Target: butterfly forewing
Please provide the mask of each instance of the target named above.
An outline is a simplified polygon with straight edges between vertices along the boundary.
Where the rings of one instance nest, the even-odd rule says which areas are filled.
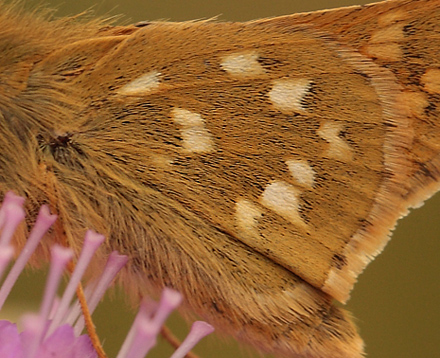
[[[226,232],[232,240],[239,240],[283,266],[318,288],[323,286],[332,265],[344,265],[343,247],[363,223],[371,210],[384,168],[383,148],[386,130],[380,99],[367,74],[344,58],[321,37],[304,28],[292,26],[280,30],[270,25],[242,24],[192,23],[171,26],[158,23],[139,30],[109,51],[92,69],[81,75],[73,82],[91,105],[81,117],[76,141],[84,150],[98,153],[100,166],[104,162],[115,171],[115,175],[123,175],[137,191],[149,190],[156,196],[164,196],[171,207],[180,213],[172,219],[177,220],[187,212],[196,214],[214,229]],[[196,54],[185,36],[188,32],[196,34],[203,51]],[[163,204],[146,195],[142,199],[149,210]],[[143,150],[138,150],[126,145],[128,137]],[[184,248],[190,254],[193,245],[189,241]],[[134,59],[129,50],[134,47],[138,53]],[[322,257],[318,266],[312,257]],[[283,95],[290,96],[284,104]]]

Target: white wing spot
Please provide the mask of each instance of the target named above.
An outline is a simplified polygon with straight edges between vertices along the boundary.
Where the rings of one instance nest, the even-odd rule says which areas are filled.
[[[253,237],[257,236],[258,234],[257,228],[258,224],[258,220],[261,216],[262,212],[256,205],[249,201],[244,199],[239,199],[236,204],[236,217],[237,225],[244,233]]]
[[[306,94],[309,90],[311,86],[311,81],[304,79],[281,79],[273,81],[273,86],[271,90],[268,95],[273,105],[278,109],[283,112],[301,112],[306,110],[301,102]]]
[[[272,183],[267,185],[260,199],[262,204],[269,209],[272,210],[294,224],[303,226],[305,224],[299,213],[299,209],[300,207],[298,198],[300,194],[299,190],[293,186],[283,181],[275,181]]]
[[[130,82],[118,90],[119,94],[126,95],[142,95],[149,92],[156,90],[160,85],[160,81],[159,77],[161,73],[157,71],[152,71],[146,74],[145,74]]]
[[[318,131],[318,135],[320,136],[330,144],[327,150],[327,155],[332,158],[344,161],[349,161],[353,159],[353,152],[351,148],[347,142],[342,139],[339,135],[343,127],[343,123],[327,122],[321,125]]]
[[[183,140],[183,145],[185,149],[191,152],[208,152],[214,150],[212,135],[205,126],[205,122],[201,115],[181,108],[174,108],[171,113],[173,120],[178,124],[182,126],[181,132]]]
[[[314,181],[315,173],[313,169],[306,161],[298,160],[287,160],[286,163],[292,176],[295,178],[298,183],[308,187],[313,187]]]
[[[236,53],[225,56],[222,60],[221,65],[224,70],[230,74],[236,76],[249,76],[260,75],[265,73],[264,69],[257,61],[259,57],[257,53],[251,52],[253,53]]]

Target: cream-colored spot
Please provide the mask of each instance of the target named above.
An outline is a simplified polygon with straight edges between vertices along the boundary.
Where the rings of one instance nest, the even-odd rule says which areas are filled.
[[[178,124],[182,126],[181,132],[183,140],[183,145],[185,149],[191,152],[207,152],[212,151],[214,147],[212,135],[205,126],[205,122],[200,114],[179,108],[174,108],[171,112],[173,120]]]
[[[343,128],[343,124],[334,122],[327,122],[321,125],[318,131],[318,135],[320,136],[330,144],[327,150],[327,154],[329,157],[344,161],[349,161],[353,159],[353,153],[351,148],[347,142],[342,139],[339,135]]]
[[[163,168],[167,168],[173,163],[173,159],[171,157],[163,155],[156,154],[152,154],[151,157],[151,159],[153,163],[156,167]]]
[[[305,161],[299,160],[287,160],[286,163],[292,176],[295,178],[298,183],[308,187],[313,187],[315,173],[311,166]]]
[[[400,44],[404,39],[403,24],[397,23],[389,26],[380,28],[372,34],[368,44],[365,49],[369,56],[372,57],[384,60],[393,61],[398,61],[402,59],[403,55],[403,51]]]
[[[429,104],[428,95],[423,92],[419,92],[405,91],[396,96],[396,100],[397,108],[401,109],[406,111],[408,117],[412,116],[416,116],[421,117],[425,115],[425,109]]]
[[[192,152],[208,152],[213,149],[212,142],[212,138],[210,134],[206,128],[200,127],[194,127],[182,130],[182,135],[185,145],[186,149]]]
[[[191,112],[191,111],[175,107],[171,112],[173,119],[176,123],[185,127],[191,127],[204,126],[204,120],[199,113]]]
[[[251,76],[258,75],[266,73],[263,68],[258,61],[257,61],[259,57],[257,53],[250,52],[252,53],[236,53],[225,56],[222,60],[221,64],[222,68],[230,74],[236,76]]]
[[[279,110],[283,112],[305,111],[302,101],[304,97],[307,93],[311,85],[311,81],[304,79],[280,79],[273,82],[273,86],[271,90],[268,94],[269,97],[274,106]]]
[[[130,82],[118,90],[119,93],[125,95],[142,95],[149,92],[156,90],[160,85],[160,81],[159,77],[161,73],[157,71],[152,71],[146,74],[145,74]]]
[[[438,68],[431,68],[430,70],[429,68],[421,78],[421,82],[423,83],[425,90],[431,93],[435,93],[440,94],[440,69]]]
[[[390,26],[389,26],[378,30],[373,33],[369,41],[369,43],[387,43],[399,41],[403,41],[404,39],[403,24],[395,24]]]
[[[373,44],[366,46],[366,52],[370,57],[388,61],[400,61],[403,56],[403,52],[401,46],[397,43],[380,43],[378,44]]]
[[[283,181],[275,181],[268,185],[267,185],[260,199],[261,203],[266,207],[296,225],[304,226],[305,224],[299,213],[299,199],[300,191],[293,186]]]
[[[254,238],[258,233],[257,228],[258,224],[258,220],[261,216],[262,212],[256,205],[249,201],[244,199],[239,199],[236,204],[236,217],[237,225],[245,234],[250,235]]]
[[[394,24],[399,21],[407,19],[409,16],[409,12],[407,11],[400,10],[396,9],[392,9],[394,10],[384,12],[381,16],[378,17],[377,22],[380,27],[382,27]]]

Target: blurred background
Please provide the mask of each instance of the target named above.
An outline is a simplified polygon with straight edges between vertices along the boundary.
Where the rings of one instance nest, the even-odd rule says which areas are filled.
[[[438,195],[426,203],[422,208],[415,210],[406,218],[400,221],[391,241],[383,252],[360,277],[347,307],[353,314],[366,345],[366,350],[369,358],[389,358],[440,357],[440,226],[440,196]],[[123,23],[147,20],[167,19],[176,21],[216,17],[222,20],[243,21],[264,17],[275,16],[334,7],[368,3],[367,1],[345,0],[270,1],[258,0],[206,0],[202,1],[156,0],[78,0],[74,1],[44,0],[48,5],[57,9],[59,16],[76,14],[92,7],[97,15],[124,14]],[[95,315],[97,328],[109,357],[114,356],[131,324],[134,313],[124,299],[122,293],[117,290],[99,308]],[[198,345],[195,351],[202,357],[218,358],[233,357],[261,357],[251,350],[240,348],[233,340],[211,335]],[[12,312],[16,306],[22,312],[23,304],[33,304],[24,300],[26,293],[32,292],[32,296],[39,299],[44,275],[38,272],[28,272],[21,282],[21,290],[15,290],[8,306]],[[180,338],[185,336],[189,326],[175,314],[168,324]],[[161,341],[158,348],[148,357],[168,357],[172,351],[166,342]],[[38,301],[32,305],[36,310]]]

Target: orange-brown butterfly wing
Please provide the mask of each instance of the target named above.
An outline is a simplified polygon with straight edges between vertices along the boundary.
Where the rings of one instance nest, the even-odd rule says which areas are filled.
[[[131,254],[132,262],[127,277],[139,291],[161,289],[165,284],[179,289],[186,297],[190,308],[227,332],[262,349],[287,355],[294,353],[318,357],[359,357],[362,344],[347,315],[333,306],[331,296],[344,301],[358,273],[385,243],[390,227],[421,192],[435,189],[420,184],[436,183],[438,177],[413,168],[419,157],[436,169],[437,144],[422,120],[430,117],[430,127],[435,127],[433,105],[416,100],[418,117],[408,111],[407,98],[423,98],[436,104],[436,68],[421,67],[420,84],[408,92],[405,78],[411,78],[403,66],[407,57],[382,60],[387,46],[395,50],[409,43],[399,37],[406,34],[413,47],[428,37],[437,42],[436,27],[419,37],[416,30],[438,17],[438,1],[415,1],[420,5],[433,4],[431,11],[420,12],[408,1],[395,1],[384,4],[239,24],[202,22],[178,24],[152,23],[143,28],[98,29],[80,40],[74,33],[70,44],[61,39],[46,54],[27,58],[15,73],[14,111],[1,113],[9,126],[16,117],[26,121],[24,140],[15,129],[8,157],[23,169],[18,181],[7,179],[9,187],[28,194],[36,202],[53,201],[68,239],[77,243],[85,226],[108,235],[108,248]],[[389,43],[380,40],[382,31],[398,31]],[[405,26],[387,29],[401,20],[414,27],[407,34]],[[381,17],[402,12],[410,15],[390,21]],[[413,143],[413,130],[420,141],[429,145]],[[413,118],[419,118],[418,129],[412,128]],[[12,136],[10,130],[1,132],[4,139]],[[22,82],[29,72],[27,88]]]

